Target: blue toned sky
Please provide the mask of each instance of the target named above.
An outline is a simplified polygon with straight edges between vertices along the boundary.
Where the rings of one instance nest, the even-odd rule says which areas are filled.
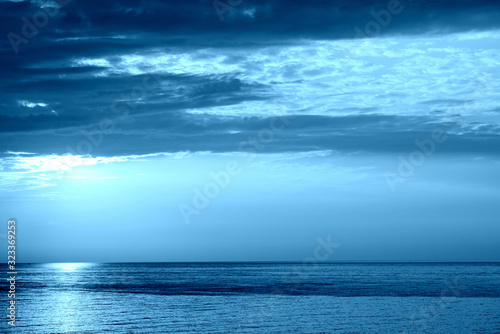
[[[18,219],[18,258],[24,262],[207,261],[299,261],[313,254],[319,236],[341,244],[328,260],[406,260],[455,261],[500,260],[500,104],[500,1],[327,1],[117,1],[102,2],[0,1],[0,170],[1,220]]]

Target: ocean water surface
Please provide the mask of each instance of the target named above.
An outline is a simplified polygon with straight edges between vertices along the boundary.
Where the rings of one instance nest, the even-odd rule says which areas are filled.
[[[117,264],[69,263],[63,264],[19,264],[16,288],[16,328],[7,329],[7,317],[1,326],[10,332],[31,334],[38,333],[500,333],[500,263],[325,263],[316,265],[296,263],[123,263]],[[2,305],[7,305],[7,285],[2,285]]]

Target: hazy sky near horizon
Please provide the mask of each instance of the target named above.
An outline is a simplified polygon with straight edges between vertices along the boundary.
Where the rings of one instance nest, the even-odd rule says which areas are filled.
[[[500,174],[500,1],[294,1],[217,1],[170,1],[147,1],[108,2],[0,1],[0,25],[3,38],[0,43],[0,213],[6,229],[0,232],[2,243],[6,240],[7,219],[18,219],[18,258],[19,262],[198,261],[299,261],[312,256],[320,238],[341,244],[326,260],[410,260],[455,261],[500,260]]]

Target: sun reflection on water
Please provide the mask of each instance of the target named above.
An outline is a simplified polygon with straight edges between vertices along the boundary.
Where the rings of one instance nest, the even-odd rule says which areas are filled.
[[[94,263],[52,263],[47,265],[53,281],[53,284],[47,297],[47,313],[52,319],[53,330],[58,333],[65,333],[74,332],[92,323],[93,308],[89,306],[93,297],[85,288],[92,274],[91,268],[99,264]]]
[[[94,263],[54,263],[50,265],[55,269],[64,272],[76,272],[89,267],[95,265]]]

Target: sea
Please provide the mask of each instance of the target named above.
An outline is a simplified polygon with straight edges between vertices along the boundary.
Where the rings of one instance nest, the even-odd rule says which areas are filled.
[[[8,284],[2,284],[0,300],[5,314],[0,327],[2,333],[246,333],[500,333],[500,263],[322,263],[316,264],[286,263],[51,263],[47,264],[19,264],[17,268],[15,300],[16,312],[15,328],[8,324]]]

